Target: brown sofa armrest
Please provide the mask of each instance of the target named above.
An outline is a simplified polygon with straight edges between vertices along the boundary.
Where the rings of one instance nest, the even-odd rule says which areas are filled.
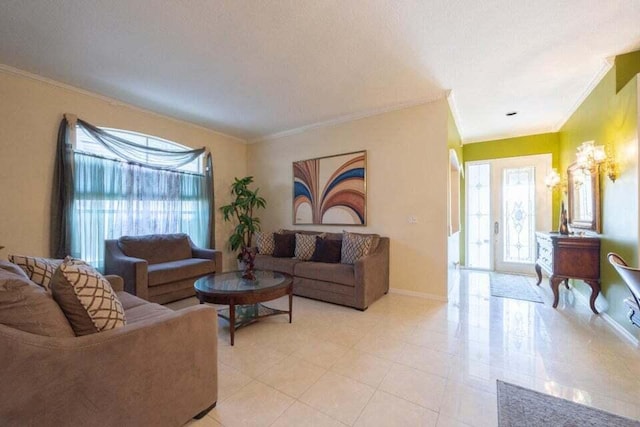
[[[196,306],[104,332],[75,338],[54,338],[35,335],[0,325],[0,363],[3,379],[0,383],[0,418],[4,425],[72,425],[95,426],[154,425],[182,425],[201,411],[211,406],[217,399],[217,313],[212,307]]]
[[[364,310],[374,301],[389,291],[389,249],[390,243],[388,237],[381,237],[378,245],[375,251],[367,256],[360,259],[354,264],[356,288],[363,289],[364,291],[356,291],[356,302],[357,308]]]
[[[144,259],[129,257],[123,253],[118,244],[118,240],[105,240],[105,274],[110,275],[117,275],[123,278],[124,284],[124,290],[129,293],[144,299],[148,301],[148,262]]]
[[[122,277],[115,275],[105,275],[105,277],[110,284],[114,292],[117,292],[124,291],[124,282],[122,278]]]

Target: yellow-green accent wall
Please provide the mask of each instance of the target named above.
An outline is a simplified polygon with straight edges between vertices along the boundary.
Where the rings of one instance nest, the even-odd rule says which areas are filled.
[[[623,282],[606,259],[607,252],[617,252],[631,265],[638,265],[638,128],[638,94],[636,74],[640,71],[640,61],[635,61],[635,71],[631,71],[635,56],[624,55],[624,60],[620,61],[616,57],[616,64],[605,76],[560,130],[560,166],[564,171],[575,159],[576,148],[584,141],[594,140],[596,144],[609,146],[620,165],[620,175],[614,184],[605,174],[600,174],[602,231],[601,236],[601,275],[602,291],[608,303],[607,314],[632,333],[637,334],[636,330],[627,319],[623,299],[630,295]],[[586,296],[590,295],[590,289],[580,281],[575,281],[574,285],[578,291]],[[617,91],[617,82],[626,81],[627,83]],[[632,72],[634,77],[628,79]]]

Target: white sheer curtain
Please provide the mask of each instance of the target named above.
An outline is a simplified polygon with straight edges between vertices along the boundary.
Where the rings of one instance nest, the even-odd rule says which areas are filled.
[[[59,127],[52,199],[51,230],[51,251],[53,256],[60,258],[70,254],[83,259],[102,270],[104,262],[104,241],[127,235],[137,235],[161,233],[187,233],[198,246],[212,247],[215,241],[214,228],[214,217],[213,172],[211,155],[203,148],[194,150],[166,149],[144,146],[113,135],[81,120],[77,120],[77,125],[104,147],[117,155],[119,159],[108,159],[95,154],[75,151],[71,140],[75,123],[75,116],[65,115]],[[206,166],[202,175],[177,169],[195,160],[205,154]]]
[[[126,235],[137,235],[180,232],[188,234],[197,245],[204,247],[208,246],[209,201],[207,197],[207,183],[204,175],[159,169],[102,158],[80,153],[74,153],[74,194],[71,212],[71,252],[73,256],[83,259],[101,269],[104,257],[104,241]]]

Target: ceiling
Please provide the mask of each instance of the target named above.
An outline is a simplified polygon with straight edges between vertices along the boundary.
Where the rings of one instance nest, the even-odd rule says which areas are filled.
[[[640,0],[545,0],[527,1],[501,0],[439,0],[425,1],[391,0],[188,0],[101,1],[65,0],[3,0],[0,4],[0,63],[252,141],[295,129],[352,118],[437,99],[452,91],[454,114],[464,142],[469,142],[557,130],[602,73],[608,57],[640,48]],[[505,117],[508,111],[518,111],[517,116]]]

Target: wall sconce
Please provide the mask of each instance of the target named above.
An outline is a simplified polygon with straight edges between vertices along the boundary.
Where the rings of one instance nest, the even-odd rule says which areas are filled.
[[[582,169],[588,171],[593,171],[601,166],[603,171],[604,171],[612,182],[615,182],[618,176],[618,165],[603,145],[595,145],[594,141],[586,141],[579,146],[576,153],[576,164]]]
[[[556,168],[553,168],[546,176],[544,180],[546,186],[550,189],[554,189],[561,182],[561,178]]]

